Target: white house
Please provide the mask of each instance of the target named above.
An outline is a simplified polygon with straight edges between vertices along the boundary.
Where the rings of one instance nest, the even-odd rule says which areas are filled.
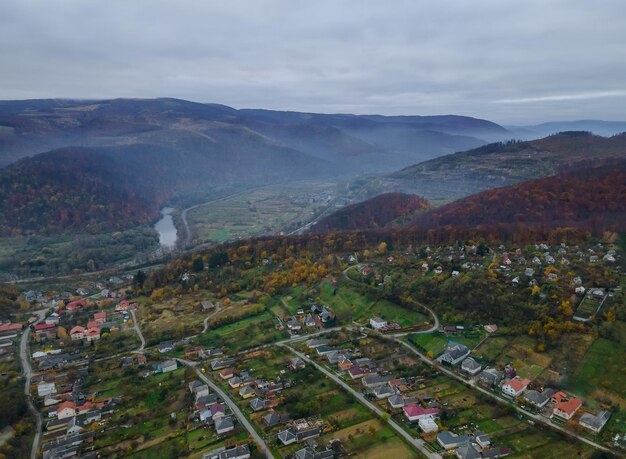
[[[526,379],[521,379],[518,377],[513,378],[507,381],[503,384],[502,389],[503,393],[512,397],[516,397],[522,393],[527,387],[529,383],[530,385],[530,380]]]
[[[55,384],[51,382],[50,383],[43,381],[41,381],[37,386],[38,395],[41,397],[44,397],[51,394],[55,394],[57,393]]]
[[[387,327],[388,324],[387,321],[377,316],[373,316],[375,317],[370,318],[370,324],[374,329],[379,330],[383,328]]]
[[[428,415],[430,416],[424,416],[420,418],[419,417],[418,424],[419,426],[422,431],[426,433],[435,432],[439,431],[438,430],[438,426],[435,421],[433,416]]]

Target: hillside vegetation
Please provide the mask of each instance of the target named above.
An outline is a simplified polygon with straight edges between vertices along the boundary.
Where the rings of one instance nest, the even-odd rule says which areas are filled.
[[[443,201],[447,202],[485,190],[521,182],[525,180],[550,176],[569,168],[587,165],[599,165],[610,159],[626,157],[626,133],[606,138],[584,132],[564,132],[541,139],[529,141],[514,141],[494,143],[470,150],[444,156],[408,167],[393,173],[359,180],[354,183],[355,193],[368,194],[395,191],[417,194],[431,201]]]
[[[326,217],[311,227],[311,232],[324,233],[322,232],[374,228],[383,228],[388,226],[398,219],[406,219],[418,212],[430,209],[431,205],[425,200],[416,196],[400,193],[386,193],[366,201],[345,207]]]

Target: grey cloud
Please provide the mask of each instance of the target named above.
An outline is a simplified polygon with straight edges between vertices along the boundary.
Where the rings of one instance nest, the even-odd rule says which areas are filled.
[[[222,103],[238,107],[256,107],[310,111],[397,114],[431,114],[454,113],[487,118],[504,124],[585,118],[626,119],[626,1],[612,0],[595,3],[580,0],[505,2],[499,0],[418,2],[410,1],[192,1],[116,0],[104,2],[77,0],[9,0],[0,3],[0,98],[72,97],[83,98],[134,97],[180,97],[198,101]]]

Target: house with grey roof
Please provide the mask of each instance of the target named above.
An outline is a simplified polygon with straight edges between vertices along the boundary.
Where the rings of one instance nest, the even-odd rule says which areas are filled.
[[[458,435],[453,433],[449,431],[442,431],[437,434],[436,442],[446,450],[450,450],[455,449],[461,446],[469,443],[473,439],[468,435]]]
[[[375,397],[379,400],[381,400],[389,397],[395,394],[396,394],[396,390],[388,385],[384,384],[375,388],[372,392]]]
[[[498,384],[503,378],[503,374],[495,368],[488,368],[480,373],[478,383],[486,387],[492,387]]]
[[[439,361],[439,362],[453,366],[457,365],[464,359],[469,355],[470,351],[465,345],[451,341],[449,341],[445,348],[444,353],[435,360]]]
[[[552,389],[546,389],[542,392],[534,390],[529,390],[523,395],[523,399],[526,404],[533,406],[539,409],[543,408],[550,400],[555,391]]]
[[[579,421],[580,425],[596,433],[600,432],[611,416],[611,412],[607,411],[600,411],[596,416],[588,412],[582,415]]]
[[[232,418],[229,416],[218,417],[215,421],[215,428],[217,435],[221,435],[230,431],[234,430],[234,424]]]
[[[462,361],[461,365],[461,369],[469,374],[473,376],[477,374],[481,371],[482,367],[478,362],[471,357],[469,357]]]

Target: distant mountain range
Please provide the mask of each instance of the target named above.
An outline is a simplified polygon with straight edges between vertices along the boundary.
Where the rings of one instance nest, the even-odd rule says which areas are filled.
[[[563,134],[536,141],[484,144],[514,137],[512,132],[490,121],[460,116],[392,116],[306,113],[243,109],[239,110],[222,105],[197,103],[176,99],[119,99],[100,101],[68,100],[0,101],[0,235],[117,230],[151,222],[158,214],[158,209],[169,200],[183,196],[193,201],[194,196],[302,179],[350,179],[364,174],[385,173],[353,182],[351,194],[363,197],[393,190],[421,195],[437,204],[493,187],[552,174],[561,168],[582,161],[592,162],[624,154],[626,135],[605,138],[579,133]],[[393,218],[393,211],[389,215],[375,214],[375,224],[385,227]],[[399,208],[416,204],[396,197]]]
[[[175,99],[117,99],[100,101],[54,100],[0,101],[0,167],[9,164],[20,158],[64,147],[116,146],[137,144],[167,146],[175,149],[203,137],[209,143],[215,140],[230,139],[229,149],[246,149],[250,141],[280,148],[288,148],[332,163],[335,171],[348,175],[384,170],[390,171],[411,164],[445,154],[478,146],[491,141],[510,138],[510,133],[502,127],[489,121],[460,116],[412,116],[402,117],[336,115],[260,110],[238,110],[223,105],[198,103]]]
[[[352,183],[353,194],[364,197],[386,192],[396,191],[419,195],[435,203],[445,203],[486,189],[509,185],[530,179],[550,176],[562,170],[584,164],[601,164],[608,159],[626,157],[626,133],[606,138],[583,132],[574,131],[561,133],[537,140],[498,142],[466,151],[444,156],[408,167],[393,173],[359,178]]]
[[[509,238],[513,235],[522,239],[529,233],[553,230],[557,228],[573,228],[580,231],[599,234],[603,231],[626,231],[626,154],[619,158],[610,159],[603,165],[577,167],[546,178],[530,180],[504,187],[486,190],[443,206],[415,214],[414,208],[396,206],[397,196],[393,194],[384,194],[358,204],[342,209],[324,219],[324,224],[313,228],[313,232],[326,232],[349,229],[378,229],[382,226],[372,219],[362,218],[362,214],[373,214],[390,209],[396,209],[392,217],[398,222],[404,221],[399,227],[420,230],[434,230],[466,237],[470,233]],[[404,202],[411,202],[409,195],[401,195]],[[423,208],[428,209],[428,203],[418,198]],[[348,229],[345,222],[352,222]]]
[[[258,110],[238,110],[222,105],[198,103],[175,99],[118,99],[102,101],[54,100],[0,101],[0,167],[0,229],[0,234],[53,234],[66,231],[98,231],[126,228],[151,222],[167,199],[180,195],[250,187],[303,179],[350,177],[366,172],[392,170],[425,159],[483,144],[489,139],[508,135],[504,128],[488,121],[456,116],[400,117],[334,115]]]
[[[524,140],[540,138],[555,134],[560,132],[573,131],[585,131],[590,132],[596,135],[607,137],[622,133],[626,133],[626,121],[581,120],[574,121],[560,121],[543,123],[535,125],[515,126],[506,126],[507,130],[514,134],[514,138]]]

